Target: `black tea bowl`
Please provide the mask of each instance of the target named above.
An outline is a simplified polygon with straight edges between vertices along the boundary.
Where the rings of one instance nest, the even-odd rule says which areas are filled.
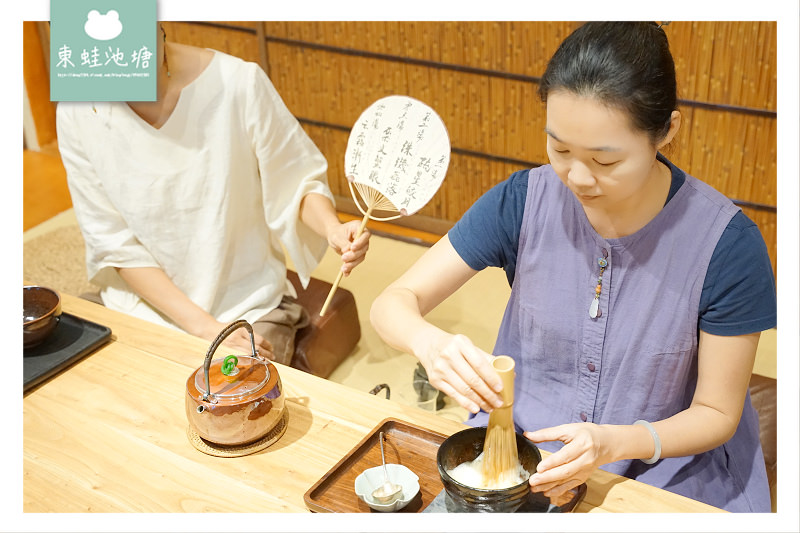
[[[23,286],[23,347],[28,348],[38,345],[48,337],[55,329],[60,319],[61,313],[61,302],[60,295],[55,290],[40,286]]]
[[[455,512],[514,512],[525,502],[530,493],[530,487],[527,480],[517,485],[502,489],[486,489],[467,486],[453,479],[447,472],[462,463],[474,460],[483,450],[486,431],[485,427],[465,429],[452,435],[441,444],[437,453],[437,466],[443,486],[453,505]],[[516,434],[517,449],[520,463],[527,472],[534,473],[538,464],[541,460],[541,453],[536,445],[520,434]]]

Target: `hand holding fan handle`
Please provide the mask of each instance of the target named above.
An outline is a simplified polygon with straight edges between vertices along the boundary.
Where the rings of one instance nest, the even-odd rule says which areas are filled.
[[[336,290],[343,276],[343,271],[340,270],[320,311],[320,316],[324,316]],[[364,216],[357,232],[353,240],[355,241],[363,232],[369,219],[371,213],[374,206],[370,206]]]

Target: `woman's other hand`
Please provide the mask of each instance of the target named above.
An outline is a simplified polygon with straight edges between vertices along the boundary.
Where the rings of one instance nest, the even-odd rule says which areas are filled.
[[[187,295],[177,287],[162,269],[154,267],[135,267],[133,268],[118,268],[117,272],[133,291],[155,308],[171,319],[179,327],[188,333],[212,342],[228,324],[216,320],[213,316],[189,299]],[[222,342],[225,345],[248,354],[253,353],[248,332],[239,327]],[[258,335],[254,335],[255,347],[264,357],[274,358],[270,342]]]
[[[345,277],[349,275],[355,267],[363,261],[369,247],[369,241],[371,234],[366,228],[356,237],[361,224],[361,220],[354,220],[344,223],[334,225],[327,235],[327,239],[331,248],[341,255],[342,263],[341,270]]]
[[[596,468],[603,464],[610,462],[608,450],[611,445],[610,427],[589,423],[572,423],[524,433],[525,437],[535,443],[558,440],[565,444],[562,448],[542,460],[537,467],[537,471],[530,477],[529,482],[532,491],[541,492],[552,500],[559,500],[569,490],[585,482]]]

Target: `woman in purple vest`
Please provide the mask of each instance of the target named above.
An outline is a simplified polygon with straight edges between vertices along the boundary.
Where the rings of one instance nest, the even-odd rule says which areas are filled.
[[[467,423],[485,426],[492,407],[500,405],[501,382],[490,366],[491,357],[463,335],[450,334],[422,318],[485,266],[504,268],[512,288],[494,351],[516,359],[514,420],[520,431],[550,454],[530,479],[531,488],[555,499],[582,483],[598,467],[732,511],[770,512],[770,499],[756,416],[747,392],[760,332],[777,325],[774,278],[766,247],[757,227],[726,197],[673,165],[660,152],[675,138],[680,126],[674,66],[664,28],[654,23],[586,23],[565,40],[550,61],[538,89],[547,109],[545,134],[550,164],[516,173],[486,193],[440,241],[374,301],[371,321],[386,342],[419,358],[431,383],[474,414]]]

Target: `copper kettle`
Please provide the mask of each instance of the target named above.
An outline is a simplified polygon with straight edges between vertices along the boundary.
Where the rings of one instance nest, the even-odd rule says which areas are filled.
[[[282,384],[276,368],[270,361],[259,355],[255,347],[252,327],[246,320],[239,320],[228,325],[212,343],[205,357],[204,365],[191,374],[186,383],[186,412],[191,427],[201,438],[214,444],[226,446],[239,446],[257,441],[286,422],[286,407]],[[252,356],[240,356],[232,355],[212,360],[213,355],[226,337],[242,326],[250,333]]]

